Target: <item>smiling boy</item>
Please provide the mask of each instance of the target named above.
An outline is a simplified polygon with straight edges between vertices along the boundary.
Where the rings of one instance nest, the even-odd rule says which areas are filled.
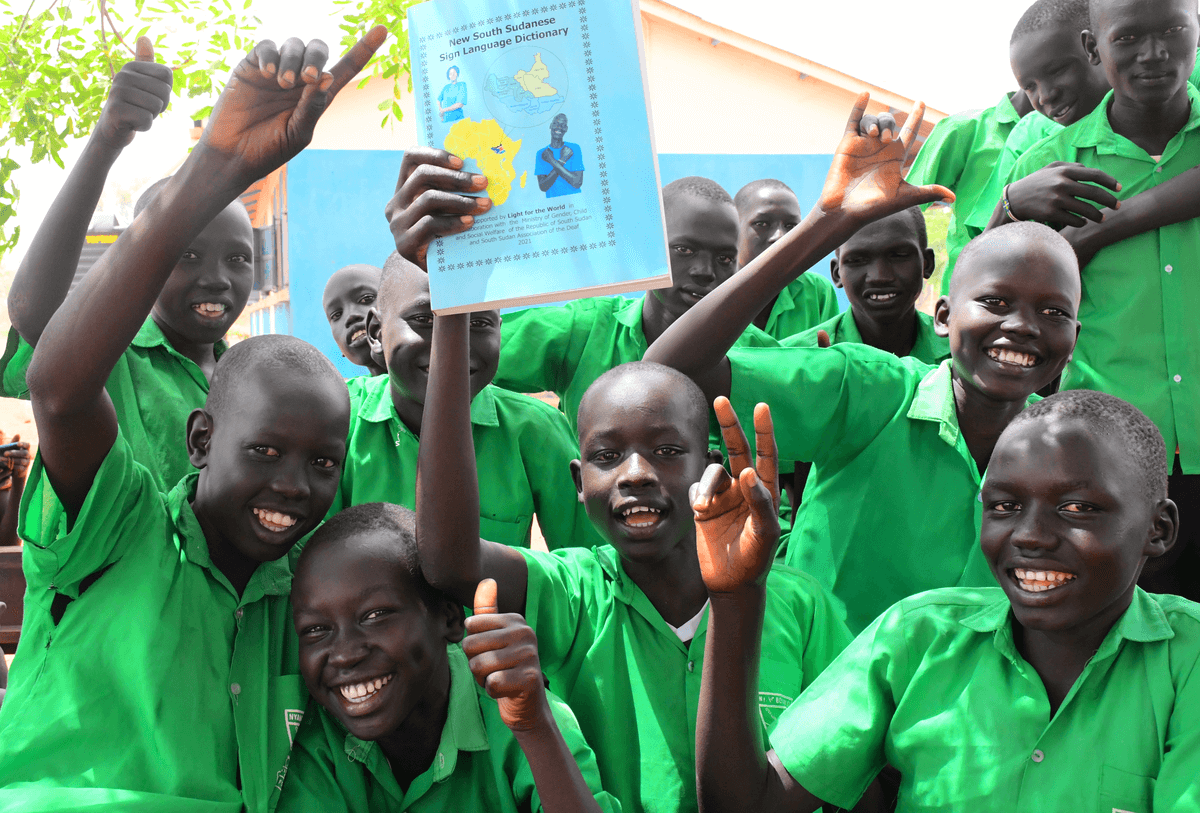
[[[292,596],[302,673],[315,704],[300,727],[279,806],[280,811],[344,810],[351,813],[398,810],[515,813],[519,811],[619,811],[619,805],[601,789],[595,759],[567,705],[545,691],[534,634],[519,616],[496,614],[494,582],[486,581],[476,589],[473,617],[464,621],[462,605],[430,587],[421,571],[411,510],[374,502],[349,508],[325,523],[308,544],[297,566]]]
[[[733,197],[739,220],[738,253],[738,267],[743,268],[801,222],[801,210],[795,193],[782,182],[774,179],[759,179],[747,184]],[[753,325],[779,340],[792,336],[836,316],[839,308],[834,288],[819,274],[803,274],[781,292],[778,297],[756,316]]]
[[[104,255],[48,322],[30,364],[28,379],[40,446],[22,509],[23,567],[28,585],[22,646],[13,664],[7,700],[0,713],[0,798],[21,811],[103,809],[270,811],[290,745],[290,722],[305,702],[287,596],[290,586],[289,550],[321,520],[336,492],[349,416],[346,387],[330,362],[310,345],[287,336],[254,337],[230,349],[215,368],[206,403],[188,416],[185,447],[196,472],[165,494],[125,439],[105,383],[175,272],[177,259],[247,186],[301,151],[330,98],[364,66],[387,34],[379,25],[327,73],[321,70],[329,53],[322,42],[262,42],[236,67],[198,144],[155,200]]]
[[[678,322],[650,349],[646,358],[670,365],[701,381],[709,396],[728,395],[740,415],[748,416],[759,401],[768,401],[777,419],[780,459],[814,461],[788,544],[787,562],[814,576],[845,604],[850,630],[857,632],[898,599],[932,587],[990,583],[990,576],[971,560],[978,528],[976,495],[996,439],[1034,393],[1055,378],[1068,358],[1077,333],[1078,271],[1070,246],[1050,229],[1033,223],[1010,226],[977,238],[963,251],[949,295],[938,300],[934,320],[939,335],[948,337],[952,358],[935,367],[862,345],[843,344],[828,348],[729,349],[733,333],[801,268],[815,261],[875,218],[947,192],[939,187],[914,188],[900,179],[900,167],[920,115],[911,115],[897,141],[858,134],[865,96],[855,106],[816,211],[769,252]]]
[[[601,375],[584,396],[579,413],[580,459],[570,464],[580,498],[606,546],[546,553],[516,550],[481,539],[470,509],[477,499],[467,422],[468,366],[465,319],[448,317],[437,319],[429,387],[427,432],[420,459],[418,538],[423,569],[431,584],[460,601],[468,600],[478,578],[496,579],[500,611],[522,614],[537,635],[540,661],[553,689],[571,706],[596,754],[603,783],[629,811],[695,811],[695,709],[707,616],[687,492],[712,458],[707,445],[707,406],[699,389],[681,374],[661,366],[635,361]],[[781,565],[773,568],[767,582],[769,619],[763,649],[763,687],[757,699],[763,730],[840,649],[847,635],[829,600],[808,576]],[[745,438],[731,442],[731,466],[743,466]],[[779,495],[774,471],[766,476],[769,501]]]
[[[334,339],[343,356],[356,365],[367,368],[369,375],[380,375],[386,372],[386,367],[372,356],[366,329],[368,312],[377,299],[381,269],[365,264],[353,264],[339,269],[328,279],[323,295],[323,308]]]
[[[481,481],[480,522],[491,538],[508,545],[530,547],[534,515],[548,548],[597,544],[583,509],[577,502],[567,468],[578,450],[564,416],[545,402],[492,385],[500,354],[500,313],[494,310],[471,313],[471,424]],[[394,252],[384,264],[378,298],[368,311],[366,329],[371,355],[384,360],[388,376],[362,376],[348,381],[353,408],[346,463],[333,513],[345,506],[376,501],[415,507],[418,451],[423,430],[429,371],[433,318],[427,273]]]
[[[702,490],[694,503],[712,609],[698,736],[700,793],[706,810],[812,811],[822,800],[849,807],[885,761],[900,770],[900,810],[1053,810],[1190,811],[1200,806],[1200,606],[1177,597],[1149,595],[1135,585],[1142,566],[1172,547],[1179,515],[1166,494],[1165,447],[1155,425],[1130,404],[1097,392],[1076,391],[1054,395],[1015,417],[997,444],[983,492],[982,550],[1001,588],[935,590],[897,603],[870,626],[780,718],[767,745],[759,736],[746,690],[753,691],[758,632],[762,627],[762,576],[771,562],[770,538],[758,530],[770,515],[736,488]],[[734,502],[750,520],[730,521]]]

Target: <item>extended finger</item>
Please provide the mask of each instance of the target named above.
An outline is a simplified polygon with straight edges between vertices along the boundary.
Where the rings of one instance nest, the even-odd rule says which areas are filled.
[[[474,603],[474,611],[475,615],[498,613],[497,592],[497,582],[493,579],[487,578],[480,581],[475,592]]]
[[[773,422],[769,407],[766,403],[758,403],[754,410],[754,423],[756,438],[756,456],[755,469],[778,505],[779,494],[778,475],[778,462],[776,442],[773,430]]]
[[[914,144],[916,134],[923,120],[925,112],[925,105],[923,101],[916,101],[900,132],[899,139],[904,146],[906,155]]]
[[[948,204],[953,203],[955,199],[955,195],[951,190],[944,186],[936,184],[931,184],[918,187],[913,187],[917,192],[907,204],[908,206],[917,205],[938,201]]]
[[[331,95],[335,95],[356,75],[364,68],[387,37],[387,28],[378,24],[369,31],[330,69],[327,80],[323,79],[322,83],[323,89],[328,90]]]
[[[426,164],[459,171],[463,166],[463,160],[458,156],[446,150],[429,147],[409,147],[404,151],[395,191],[398,194],[410,176],[421,166]]]
[[[409,229],[402,230],[392,229],[396,247],[401,256],[423,267],[428,246],[432,240],[463,232],[470,228],[474,222],[474,217],[469,215],[459,216],[426,216]]]
[[[313,84],[319,81],[325,64],[329,56],[329,49],[325,42],[319,39],[315,39],[310,41],[304,50],[302,64],[299,74],[300,79],[307,84]]]
[[[251,63],[258,65],[262,77],[269,78],[274,76],[278,73],[279,53],[273,40],[262,40],[253,49],[250,56]]]
[[[479,192],[487,188],[488,180],[485,175],[431,164],[424,164],[419,166],[411,173],[397,193],[395,200],[400,207],[408,207],[428,190],[440,190],[459,193],[468,193]]]
[[[750,457],[748,440],[740,425],[739,419],[728,398],[719,395],[714,401],[713,406],[727,450],[730,473],[735,476],[744,468],[750,465]]]
[[[1102,206],[1112,209],[1119,208],[1120,201],[1109,190],[1091,183],[1078,182],[1070,184],[1064,187],[1064,192],[1072,197],[1096,202]]]
[[[143,35],[138,37],[135,46],[135,61],[140,62],[153,62],[155,58],[153,44],[152,40],[147,36]]]
[[[778,507],[775,496],[754,470],[745,470],[739,478],[738,484],[745,502],[750,508],[752,523],[759,532],[759,537],[765,541],[775,542],[779,535]]]
[[[831,346],[831,342],[830,337],[827,331],[822,329],[817,331],[817,347],[822,348],[827,348]]]
[[[1091,182],[1108,188],[1114,191],[1121,191],[1121,185],[1115,178],[1099,169],[1080,164],[1068,164],[1064,170],[1064,174],[1073,180]]]
[[[857,98],[851,111],[844,133],[844,135],[858,135],[860,131],[859,126],[865,112],[870,99],[870,92],[863,92]]]

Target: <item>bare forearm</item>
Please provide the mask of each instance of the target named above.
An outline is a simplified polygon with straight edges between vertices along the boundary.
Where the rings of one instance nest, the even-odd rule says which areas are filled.
[[[1104,220],[1096,233],[1094,247],[1095,251],[1126,239],[1148,231],[1200,217],[1200,167],[1195,167],[1155,187],[1122,201],[1119,209],[1105,211]]]
[[[32,345],[36,345],[46,325],[66,296],[77,267],[90,221],[103,190],[108,173],[121,150],[93,136],[87,143],[79,160],[71,171],[36,234],[14,278],[7,301],[11,322],[21,336]]]
[[[530,731],[515,731],[514,735],[528,761],[538,792],[545,813],[573,813],[577,811],[600,811],[599,806],[591,790],[586,784],[576,760],[564,740],[552,716],[547,713],[546,723]]]
[[[747,587],[738,595],[713,594],[711,599],[703,675],[697,720],[697,777],[699,806],[702,813],[719,813],[736,810],[815,810],[820,804],[819,800],[793,785],[800,793],[786,794],[775,768],[768,759],[757,713],[758,670],[766,596],[764,586]]]

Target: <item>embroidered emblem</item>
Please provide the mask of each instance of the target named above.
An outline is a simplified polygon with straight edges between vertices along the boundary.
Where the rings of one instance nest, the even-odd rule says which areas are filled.
[[[304,709],[285,709],[285,723],[287,732],[289,739],[289,746],[294,745],[294,736],[304,716]]]

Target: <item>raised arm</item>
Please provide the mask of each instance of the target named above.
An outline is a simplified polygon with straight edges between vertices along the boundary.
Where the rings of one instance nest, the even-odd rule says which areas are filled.
[[[173,76],[168,66],[155,63],[152,41],[144,35],[137,40],[135,61],[128,63],[117,73],[97,125],[38,230],[13,280],[8,299],[11,324],[29,344],[36,346],[46,325],[65,298],[78,265],[87,230],[112,165],[137,132],[149,130],[154,120],[166,107],[170,98]]]
[[[493,578],[499,586],[498,611],[524,615],[528,572],[524,557],[515,549],[479,538],[479,489],[470,418],[469,345],[470,315],[435,316],[419,451],[416,495],[417,539],[423,573],[431,585],[470,607],[480,580]]]
[[[870,96],[865,93],[858,97],[838,146],[818,204],[798,226],[679,318],[650,348],[644,359],[672,366],[696,380],[710,397],[729,394],[729,368],[724,356],[754,317],[798,275],[796,269],[807,269],[867,223],[911,206],[936,200],[954,200],[951,191],[937,185],[916,187],[903,181],[902,168],[924,114],[924,105],[918,102],[895,140],[888,129],[877,129],[876,135],[860,134],[860,125]]]
[[[263,41],[238,64],[220,97],[200,141],[157,198],[114,243],[52,317],[35,352],[27,376],[43,462],[61,503],[72,515],[83,503],[95,474],[117,435],[116,415],[104,387],[110,372],[138,331],[182,252],[210,220],[254,181],[284,163],[310,142],[315,124],[334,94],[365,65],[386,35],[383,25],[371,30],[328,74],[321,71],[329,53],[319,40],[307,45],[293,38],[277,50],[273,42]]]

